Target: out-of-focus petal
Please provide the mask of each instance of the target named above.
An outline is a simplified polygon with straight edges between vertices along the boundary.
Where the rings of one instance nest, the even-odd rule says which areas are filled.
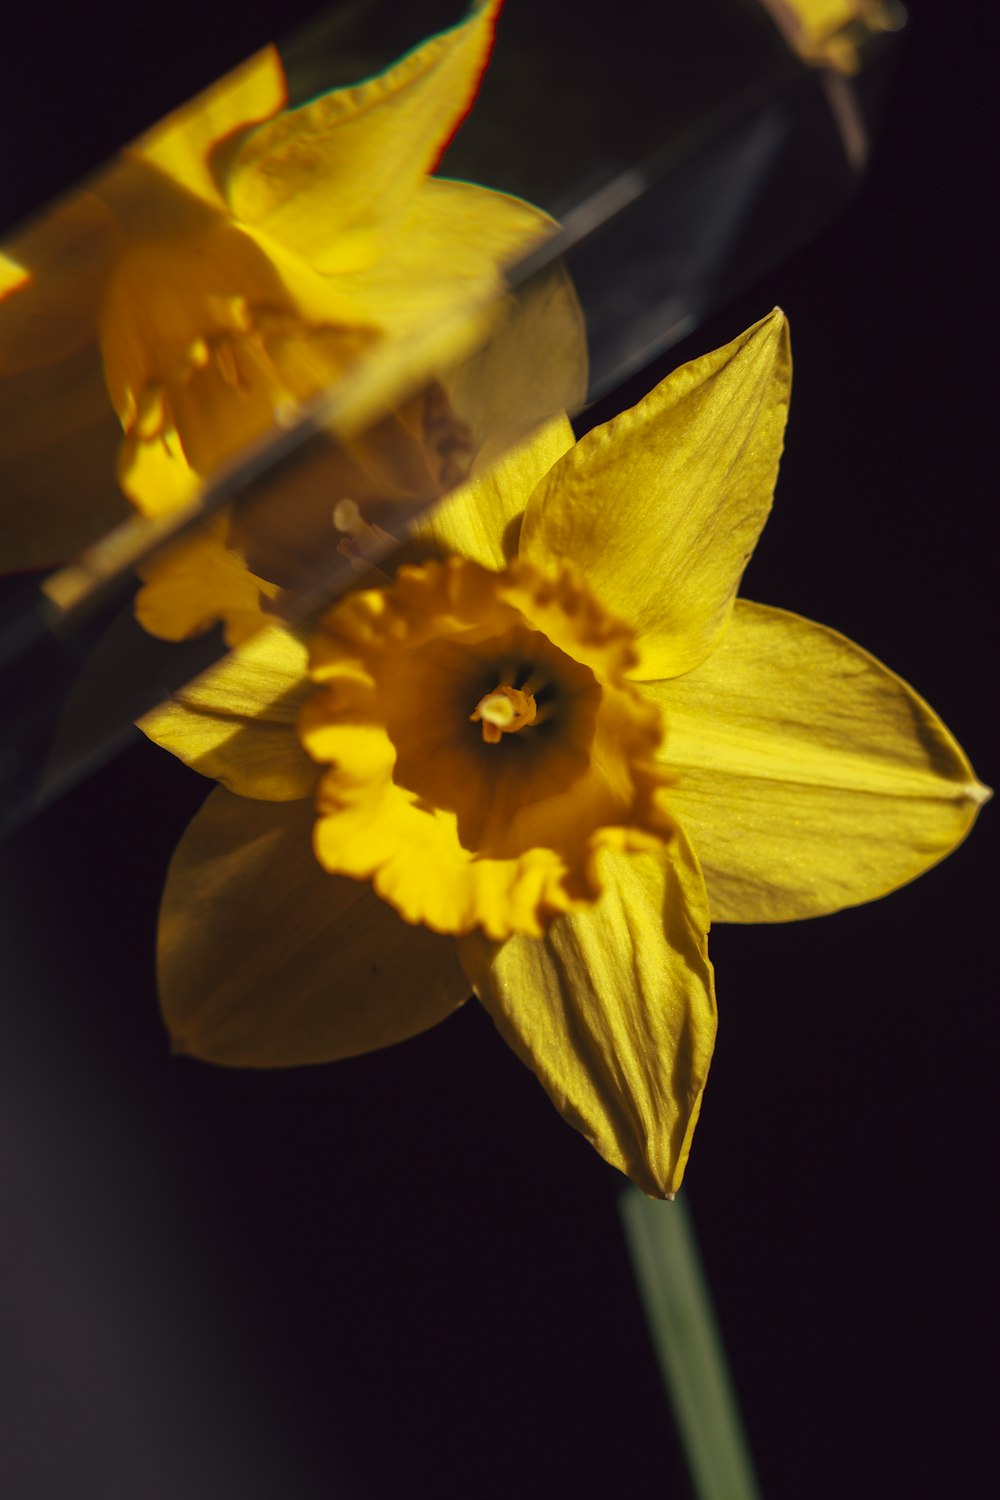
[[[501,569],[516,556],[521,513],[529,495],[548,470],[572,445],[575,439],[565,412],[578,410],[586,396],[587,352],[582,313],[572,283],[560,264],[513,296],[506,296],[484,345],[441,377],[453,409],[464,421],[473,458],[470,483],[453,492],[411,530],[411,540],[398,561],[421,561],[430,556],[459,555],[493,569]]]
[[[146,631],[162,639],[180,641],[202,633],[222,620],[227,644],[231,647],[239,646],[269,622],[262,605],[277,595],[278,587],[252,574],[240,552],[226,545],[226,524],[221,516],[201,530],[137,569],[144,581],[134,601],[135,618]]]
[[[114,463],[120,433],[104,384],[96,336],[98,309],[120,233],[113,214],[89,191],[68,199],[8,243],[0,259],[0,467],[4,476],[0,504],[0,572],[54,565],[82,549],[130,511],[115,488]]]
[[[786,319],[777,309],[729,345],[679,368],[634,408],[587,434],[549,473],[527,503],[521,534],[520,554],[537,563],[567,558],[583,572],[598,598],[637,627],[641,657],[638,678],[672,677],[693,669],[711,650],[728,619],[739,582],[770,508],[787,413],[791,368]]]
[[[476,5],[467,20],[427,41],[386,72],[356,87],[335,90],[254,130],[234,156],[226,183],[231,210],[238,219],[264,228],[323,271],[338,272],[368,265],[385,249],[386,235],[393,236],[418,185],[434,165],[470,106],[489,55],[498,0]]]
[[[476,450],[489,441],[491,454],[511,445],[512,434],[531,434],[549,417],[578,411],[585,399],[588,379],[588,358],[583,314],[569,275],[559,262],[501,301],[485,344],[441,377],[453,404],[467,424]]]
[[[318,779],[318,770],[301,747],[294,727],[299,713],[313,688],[306,674],[307,652],[294,633],[276,625],[267,627],[138,722],[148,737],[202,774],[215,778],[241,797],[287,802],[311,795]]]
[[[707,904],[697,864],[680,831],[663,855],[627,855],[605,850],[599,868],[606,889],[594,909],[561,917],[543,940],[515,937],[496,947],[477,934],[459,940],[459,953],[473,986],[513,1050],[536,1073],[562,1115],[607,1159],[652,1196],[671,1195],[681,1182],[714,1043],[715,1013],[712,970],[707,957]]]
[[[91,192],[81,192],[63,202],[6,244],[0,259],[0,378],[52,364],[78,353],[95,339],[100,302],[109,268],[120,241],[120,228],[112,211]]]
[[[225,212],[227,203],[218,183],[225,165],[212,159],[235,141],[247,127],[266,121],[283,109],[288,94],[278,50],[269,45],[152,128],[128,148],[128,154],[151,165],[190,193]]]
[[[104,387],[98,350],[92,344],[54,364],[0,378],[0,471],[3,475],[0,502],[0,573],[57,565],[92,543],[133,511],[115,484],[115,467],[121,432]]]
[[[432,320],[448,313],[460,299],[488,294],[500,285],[499,268],[521,257],[552,234],[556,226],[545,213],[518,198],[475,185],[434,178],[423,182],[376,264],[335,277],[334,284],[342,304],[350,308],[355,321],[386,327],[398,338],[426,326]]]
[[[678,779],[668,801],[692,839],[704,871],[713,921],[780,921],[820,914],[873,899],[907,882],[948,854],[969,830],[987,793],[976,781],[971,765],[941,721],[913,690],[863,650],[835,632],[788,613],[740,600],[723,641],[698,670],[678,679],[641,686],[663,708],[667,733],[661,757]]]
[[[441,1021],[466,999],[469,988],[449,940],[405,923],[364,884],[326,874],[314,860],[311,848],[312,805],[262,803],[234,797],[221,788],[213,792],[184,835],[172,860],[161,908],[158,949],[160,994],[164,1016],[176,1050],[229,1066],[275,1067],[334,1060],[392,1045]]]
[[[503,569],[516,555],[520,519],[527,497],[552,465],[573,445],[574,435],[567,417],[558,415],[523,441],[506,448],[507,432],[500,432],[479,451],[471,479],[448,497],[414,528],[412,550],[419,555],[457,555],[495,570]]]

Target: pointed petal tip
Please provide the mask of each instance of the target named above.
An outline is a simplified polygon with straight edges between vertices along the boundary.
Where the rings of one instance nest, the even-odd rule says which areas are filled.
[[[993,789],[976,781],[965,784],[961,789],[962,795],[968,800],[979,806],[983,806],[992,800],[994,794]]]
[[[786,368],[790,371],[791,362],[790,329],[789,320],[781,306],[776,306],[741,334],[727,347],[734,354],[743,355],[755,346],[758,354],[763,353],[771,368]]]
[[[792,355],[789,319],[783,309],[777,305],[745,334],[745,345],[749,346],[759,338],[774,379],[777,378],[784,390],[784,395],[787,402],[792,373]]]
[[[787,348],[790,338],[790,324],[788,316],[780,306],[775,305],[769,314],[762,320],[761,327],[769,331],[773,330],[783,348]]]

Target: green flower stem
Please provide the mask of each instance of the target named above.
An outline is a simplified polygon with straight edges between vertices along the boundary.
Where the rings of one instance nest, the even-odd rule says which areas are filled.
[[[631,1185],[619,1199],[624,1227],[654,1346],[672,1405],[698,1500],[761,1500],[690,1219],[683,1201],[652,1201]]]

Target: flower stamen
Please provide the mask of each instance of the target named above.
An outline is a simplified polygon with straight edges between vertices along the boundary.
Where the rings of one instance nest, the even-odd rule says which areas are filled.
[[[507,685],[502,684],[481,698],[470,718],[470,722],[481,722],[483,742],[493,744],[499,743],[503,733],[516,732],[537,722],[538,716],[535,699],[532,693]]]

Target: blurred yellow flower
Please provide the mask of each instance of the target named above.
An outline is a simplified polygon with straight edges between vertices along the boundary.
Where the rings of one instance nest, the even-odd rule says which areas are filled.
[[[303,592],[308,593],[337,561],[337,552],[354,559],[360,571],[366,555],[362,543],[373,530],[363,518],[364,509],[378,514],[387,503],[393,518],[405,516],[408,506],[437,500],[464,478],[474,444],[474,432],[459,418],[442,386],[435,380],[351,441],[314,444],[309,457],[273,482],[255,504],[228,506],[192,534],[138,567],[143,582],[134,600],[135,616],[144,629],[164,639],[179,640],[201,633],[221,620],[227,645],[240,645]],[[582,383],[585,367],[582,339],[568,327],[566,372],[573,365]],[[572,394],[573,378],[557,385],[551,400]],[[348,511],[356,518],[338,530],[336,520]]]
[[[568,422],[556,421],[449,497],[424,524],[414,548],[428,560],[333,608],[311,646],[274,625],[143,723],[148,735],[224,785],[212,793],[175,852],[161,910],[159,969],[164,1016],[179,1049],[231,1066],[271,1066],[327,1060],[389,1044],[433,1024],[461,1003],[470,983],[515,1051],[537,1074],[561,1113],[609,1160],[653,1196],[675,1192],[684,1170],[712,1051],[716,1013],[707,945],[708,920],[785,921],[872,899],[915,877],[962,840],[987,794],[945,726],[903,682],[845,638],[793,615],[734,597],[768,512],[781,450],[791,374],[786,321],[777,310],[728,346],[679,369],[637,406],[575,443]]]
[[[465,21],[427,42],[380,76],[286,111],[286,84],[278,53],[269,47],[134,143],[79,191],[9,244],[0,260],[0,460],[5,476],[3,568],[33,566],[61,560],[122,515],[113,480],[144,513],[158,515],[189,499],[202,479],[275,424],[275,413],[334,384],[386,329],[398,337],[436,317],[460,292],[491,288],[499,283],[499,267],[551,229],[545,215],[501,193],[429,176],[473,98],[489,52],[498,0],[479,0]]]

